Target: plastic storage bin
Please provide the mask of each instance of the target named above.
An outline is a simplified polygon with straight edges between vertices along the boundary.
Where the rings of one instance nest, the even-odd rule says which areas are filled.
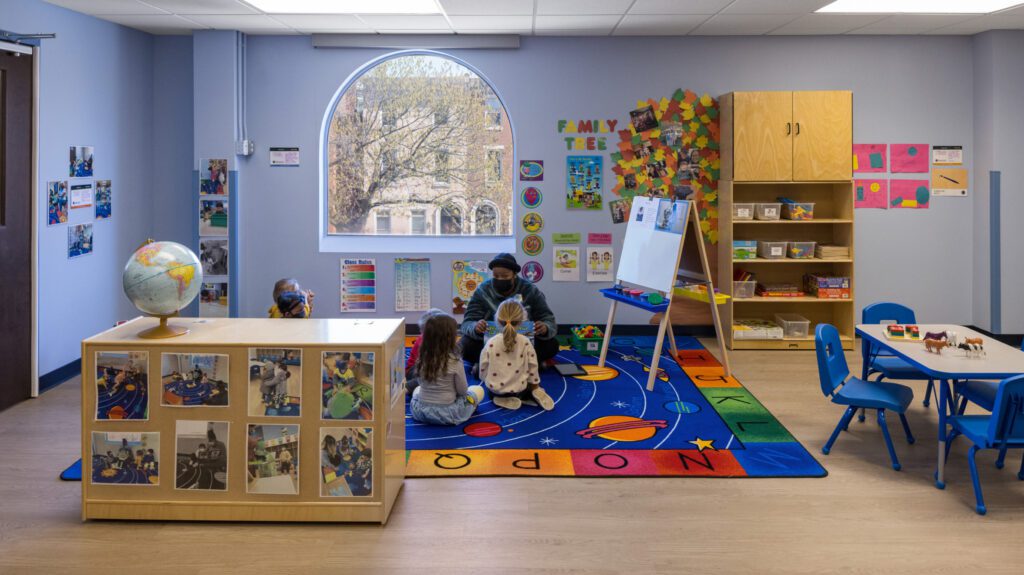
[[[784,203],[782,206],[782,218],[788,220],[813,220],[814,208],[815,203],[811,202],[809,203]]]
[[[739,299],[751,298],[755,296],[756,281],[733,281],[733,297]]]
[[[810,321],[799,314],[785,313],[780,313],[774,315],[776,323],[783,329],[783,338],[808,338]]]
[[[797,241],[793,242],[788,242],[787,253],[787,257],[794,259],[811,259],[815,257],[815,250],[816,242],[810,241]]]
[[[733,240],[733,260],[741,260],[756,259],[757,255],[757,242],[753,240]]]
[[[755,207],[756,204],[752,203],[735,203],[733,206],[733,220],[750,220],[754,219]]]
[[[755,210],[755,220],[779,220],[781,211],[781,203],[757,203]]]
[[[784,241],[758,241],[758,257],[765,259],[786,259],[787,246],[788,242]]]

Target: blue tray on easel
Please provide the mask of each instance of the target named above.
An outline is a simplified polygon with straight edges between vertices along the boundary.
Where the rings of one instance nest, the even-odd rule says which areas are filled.
[[[616,292],[614,289],[608,288],[598,290],[604,297],[654,313],[658,313],[666,311],[670,305],[667,299],[662,303],[656,305],[648,303],[646,299],[640,298],[636,298]]]

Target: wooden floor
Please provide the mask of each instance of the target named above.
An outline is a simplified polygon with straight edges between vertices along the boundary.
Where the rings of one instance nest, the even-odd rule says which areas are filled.
[[[909,416],[918,444],[906,445],[896,420],[891,427],[904,471],[893,472],[873,418],[842,435],[830,456],[820,456],[820,448],[842,413],[820,394],[813,352],[744,352],[732,354],[736,376],[824,463],[830,475],[823,479],[661,479],[493,478],[408,480],[388,525],[199,524],[92,522],[79,521],[80,484],[59,482],[58,472],[79,456],[79,392],[77,379],[0,414],[0,573],[211,573],[507,573],[522,572],[637,573],[874,573],[1020,573],[1024,559],[1024,482],[1015,479],[1021,453],[1010,453],[1006,470],[995,470],[993,453],[979,457],[989,515],[976,516],[963,442],[953,450],[946,491],[934,489],[936,414],[920,406],[925,386],[914,386],[917,398]],[[849,355],[852,369],[859,373],[857,353]]]

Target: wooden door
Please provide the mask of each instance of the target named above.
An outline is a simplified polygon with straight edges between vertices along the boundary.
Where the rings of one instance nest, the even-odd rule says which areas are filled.
[[[32,197],[32,55],[7,53],[0,45],[0,271],[4,280],[0,283],[0,347],[4,356],[0,364],[0,410],[31,396],[32,358],[32,232],[33,226],[31,205]]]
[[[790,181],[793,176],[792,149],[792,92],[735,92],[734,97],[733,157],[734,158],[734,181]]]
[[[793,93],[793,118],[794,124],[793,147],[793,179],[797,181],[849,180],[852,176],[852,91],[800,91]]]

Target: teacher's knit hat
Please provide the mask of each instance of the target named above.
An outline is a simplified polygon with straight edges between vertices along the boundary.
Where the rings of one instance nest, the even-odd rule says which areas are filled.
[[[516,273],[520,273],[521,267],[510,253],[499,253],[490,261],[488,267],[493,270],[496,267],[500,267],[511,270]]]

